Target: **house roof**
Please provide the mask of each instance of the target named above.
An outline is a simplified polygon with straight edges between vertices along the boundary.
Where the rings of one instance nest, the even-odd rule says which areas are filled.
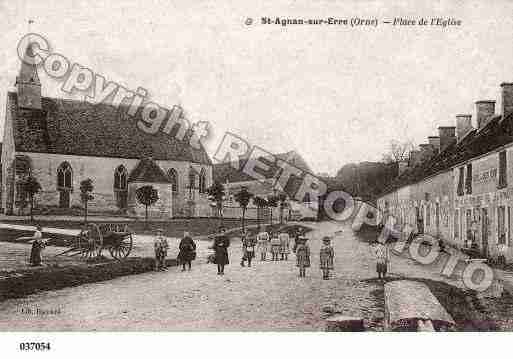
[[[440,172],[446,171],[459,164],[492,151],[508,144],[513,143],[513,113],[505,118],[499,115],[493,116],[485,126],[479,130],[473,129],[458,142],[452,144],[440,153],[426,160],[412,168],[408,169],[395,179],[390,186],[383,191],[382,195],[392,192],[404,186],[418,182]]]
[[[223,183],[227,181],[231,183],[238,182],[254,181],[256,179],[243,172],[243,170],[248,160],[247,156],[246,158],[242,158],[237,162],[235,162],[235,169],[231,162],[226,162],[214,164],[213,168],[214,176],[214,180]],[[276,154],[272,155],[279,159],[283,160],[305,172],[312,172],[308,165],[301,156],[294,151],[290,151],[285,153]],[[263,157],[259,157],[259,161],[268,165],[269,169],[266,171],[261,170],[260,168],[256,171],[267,179],[275,177],[280,169],[280,167],[275,164],[274,165]]]
[[[161,183],[170,183],[170,179],[152,158],[144,158],[146,159],[141,159],[137,165],[131,172],[128,179],[128,182],[138,182]]]
[[[141,116],[140,108],[135,117],[131,118],[126,114],[128,107],[124,106],[115,107],[108,104],[92,104],[81,101],[42,97],[42,110],[19,108],[17,104],[17,93],[8,92],[8,109],[11,113],[13,118],[15,147],[16,151],[88,156],[127,158],[141,158],[150,156],[157,160],[166,160],[185,161],[210,165],[211,161],[203,147],[196,149],[189,145],[187,140],[188,136],[182,141],[174,137],[180,128],[174,127],[170,134],[166,134],[160,131],[155,134],[148,134],[138,128],[137,123]]]

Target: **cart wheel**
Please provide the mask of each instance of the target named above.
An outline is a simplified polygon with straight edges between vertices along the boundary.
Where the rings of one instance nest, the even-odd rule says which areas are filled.
[[[79,237],[78,245],[81,253],[82,258],[88,259],[98,257],[101,253],[103,245],[103,238],[100,231],[99,227],[95,224],[91,223],[86,226],[85,233],[83,230]]]
[[[132,233],[128,233],[118,242],[109,247],[109,251],[112,257],[118,260],[121,260],[127,257],[130,253],[132,249],[133,245],[133,237]]]

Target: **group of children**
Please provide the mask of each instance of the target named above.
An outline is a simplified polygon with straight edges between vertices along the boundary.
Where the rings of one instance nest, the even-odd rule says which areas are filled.
[[[268,251],[272,256],[272,261],[287,260],[290,252],[290,235],[285,231],[280,231],[273,233],[269,231],[264,231],[257,234],[255,238],[250,238],[245,231],[242,234],[242,250],[243,256],[241,262],[241,266],[245,266],[245,262],[248,261],[249,268],[257,250],[259,252],[261,261],[266,261]],[[310,249],[307,243],[307,238],[303,236],[301,232],[297,231],[295,238],[295,242],[292,250],[296,255],[296,265],[299,269],[299,277],[305,277],[306,273],[306,268],[310,267]],[[329,279],[330,270],[334,270],[334,251],[332,246],[330,237],[324,237],[320,252],[320,268],[322,271],[323,279]]]

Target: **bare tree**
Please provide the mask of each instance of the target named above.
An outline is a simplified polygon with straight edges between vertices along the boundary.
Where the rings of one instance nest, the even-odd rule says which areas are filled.
[[[406,160],[408,160],[409,156],[409,152],[414,149],[414,145],[413,145],[412,141],[408,140],[402,142],[395,140],[391,140],[387,152],[383,156],[383,162],[388,163],[394,163]]]

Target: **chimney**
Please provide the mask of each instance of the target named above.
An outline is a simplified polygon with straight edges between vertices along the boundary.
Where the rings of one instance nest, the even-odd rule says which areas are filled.
[[[429,144],[433,147],[435,155],[436,154],[440,152],[440,137],[436,136],[429,136],[428,139]]]
[[[456,132],[458,141],[460,141],[468,132],[472,130],[472,115],[468,114],[459,114],[457,115],[456,116]]]
[[[503,83],[499,86],[501,86],[501,90],[502,112],[503,119],[507,117],[509,115],[513,113],[513,83]]]
[[[451,145],[456,142],[456,137],[455,133],[456,127],[454,126],[442,126],[438,127],[440,142],[440,152],[444,151],[445,149]]]
[[[478,101],[474,104],[476,104],[476,113],[477,123],[478,129],[482,129],[488,122],[489,119],[494,115],[495,111],[495,101],[489,100],[481,100],[483,101]]]

